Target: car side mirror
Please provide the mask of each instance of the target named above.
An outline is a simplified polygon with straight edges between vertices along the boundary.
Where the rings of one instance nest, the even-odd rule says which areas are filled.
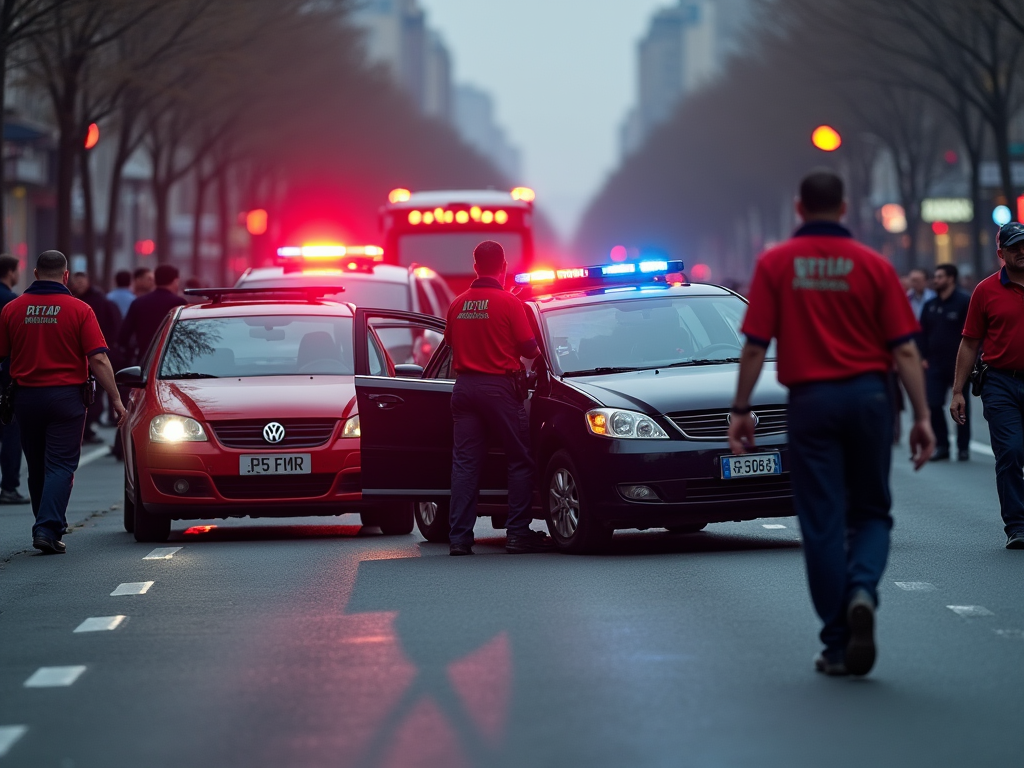
[[[115,381],[118,385],[133,388],[143,388],[147,385],[142,374],[142,370],[140,366],[131,366],[118,371],[115,375]]]
[[[423,378],[424,367],[416,364],[399,364],[394,366],[396,376],[404,378]]]

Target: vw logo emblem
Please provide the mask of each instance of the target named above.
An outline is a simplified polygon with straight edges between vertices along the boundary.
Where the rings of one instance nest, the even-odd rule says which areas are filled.
[[[285,436],[285,429],[282,424],[275,422],[270,422],[263,429],[263,436],[266,442],[273,444],[281,442]]]
[[[759,423],[759,419],[756,413],[752,412],[751,411],[750,416],[752,417],[755,428]],[[732,414],[731,412],[727,414],[727,424],[731,425],[732,419]]]

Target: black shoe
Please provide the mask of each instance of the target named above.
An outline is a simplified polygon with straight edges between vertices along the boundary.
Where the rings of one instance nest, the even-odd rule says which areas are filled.
[[[554,542],[542,531],[531,530],[529,533],[521,535],[509,534],[506,539],[506,552],[510,554],[522,554],[548,552],[553,550]]]
[[[817,654],[814,660],[814,665],[815,671],[828,676],[846,676],[850,674],[845,663],[841,661],[830,661],[826,656],[824,652]]]
[[[27,497],[20,494],[16,491],[0,490],[0,504],[12,504],[10,505],[26,504],[30,502],[30,498]]]
[[[1024,532],[1017,532],[1008,536],[1006,544],[1006,549],[1018,550],[1019,549],[1024,549]]]
[[[91,432],[87,432],[83,435],[82,444],[100,444],[104,442],[103,438],[94,432],[90,431]]]
[[[64,554],[66,551],[66,545],[61,541],[43,536],[37,536],[33,538],[33,547],[44,554]]]
[[[874,602],[866,592],[860,590],[854,596],[849,605],[847,613],[847,621],[851,634],[845,654],[845,665],[849,673],[858,676],[866,675],[873,667],[876,657],[876,650],[874,638],[875,608]]]
[[[462,556],[473,555],[472,545],[468,544],[451,544],[449,554],[451,556]]]
[[[970,450],[959,450],[958,453],[958,462],[965,462],[970,460]]]
[[[947,449],[935,452],[929,460],[931,462],[946,461],[950,460],[951,456],[950,451]]]

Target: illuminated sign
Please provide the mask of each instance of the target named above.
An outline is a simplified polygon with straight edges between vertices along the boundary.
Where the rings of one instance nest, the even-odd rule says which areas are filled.
[[[973,202],[968,198],[929,198],[922,201],[922,219],[928,223],[938,222],[951,223],[964,223],[972,221],[974,217]]]

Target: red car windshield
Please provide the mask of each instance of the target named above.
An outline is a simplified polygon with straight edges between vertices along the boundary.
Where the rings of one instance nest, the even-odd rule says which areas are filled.
[[[169,338],[159,371],[160,379],[195,379],[295,375],[354,375],[352,318],[300,315],[296,316],[272,315],[183,320],[176,323]]]

